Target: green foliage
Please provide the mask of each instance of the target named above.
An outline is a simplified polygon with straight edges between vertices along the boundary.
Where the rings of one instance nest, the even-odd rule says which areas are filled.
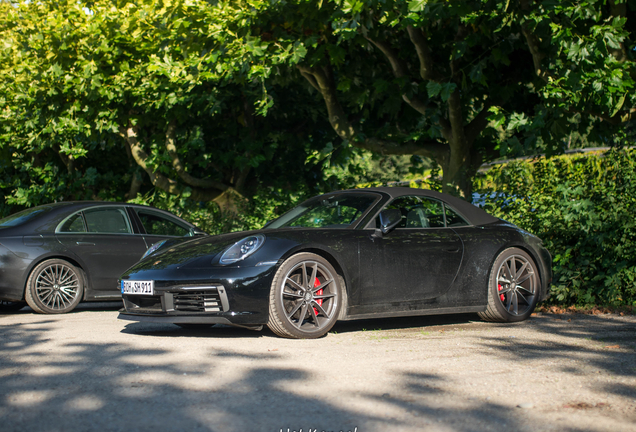
[[[309,91],[329,105],[331,125],[345,143],[388,155],[401,155],[409,152],[430,157],[444,167],[444,189],[450,191],[457,187],[469,194],[470,177],[481,163],[501,156],[512,157],[540,152],[559,154],[580,136],[585,141],[619,144],[626,142],[625,125],[633,116],[632,108],[636,105],[633,24],[636,2],[578,1],[534,1],[456,0],[434,1],[405,0],[388,2],[383,0],[323,1],[290,0],[270,3],[262,7],[253,25],[253,34],[277,45],[296,47],[295,61],[303,72]],[[320,87],[314,79],[326,75]]]
[[[199,200],[210,200],[228,187],[249,199],[259,187],[303,189],[306,184],[320,184],[320,171],[307,164],[306,153],[315,147],[321,147],[325,129],[315,109],[298,95],[305,87],[285,85],[285,74],[275,73],[281,64],[292,65],[304,54],[292,44],[272,44],[249,33],[258,11],[268,3],[258,0],[235,2],[148,1],[105,0],[87,1],[63,0],[59,2],[0,2],[0,191],[5,198],[0,203],[1,214],[46,202],[76,199],[125,200],[136,195],[133,179],[142,180],[141,194],[153,193],[154,186],[161,187],[182,198],[205,188],[209,193]],[[138,148],[126,139],[127,128],[134,130]],[[167,146],[169,130],[176,149],[172,154]],[[166,179],[163,183],[155,181],[159,175]]]
[[[507,220],[541,237],[554,258],[551,302],[563,305],[636,305],[636,223],[633,218],[636,213],[636,150],[613,150],[603,154],[584,156],[562,156],[531,161],[518,161],[498,166],[475,178],[475,190],[488,196],[486,209],[492,214]]]
[[[309,157],[323,157],[323,172],[327,188],[332,190],[353,188],[382,186],[395,182],[424,177],[425,172],[431,167],[429,161],[418,156],[395,155],[389,156],[378,155],[368,151],[347,147],[346,151],[332,152],[330,148],[325,149],[321,152],[315,152]]]
[[[156,189],[148,194],[139,196],[130,202],[138,204],[147,205],[166,210],[194,224],[204,231],[212,235],[238,231],[244,231],[262,228],[265,224],[281,215],[299,202],[311,196],[310,192],[301,190],[293,192],[283,189],[277,189],[269,187],[264,187],[259,189],[252,199],[240,201],[237,212],[223,212],[218,206],[211,202],[198,202],[182,195],[173,195],[161,190]]]
[[[503,106],[492,108],[493,114],[490,119],[500,127],[500,133],[495,136],[501,154],[510,156],[545,152],[550,155],[561,153],[578,136],[603,145],[625,145],[633,141],[633,131],[627,126],[633,119],[633,108],[636,104],[636,65],[634,54],[635,42],[633,30],[634,13],[636,4],[633,0],[617,1],[596,0],[580,1],[566,0],[560,1],[546,0],[533,2],[532,6],[524,2],[506,2],[504,27],[519,26],[533,54],[535,72],[541,79],[529,84],[529,89],[537,98],[533,103],[511,109]]]
[[[0,1],[0,195],[0,214],[51,201],[76,199],[127,200],[139,192],[146,197],[164,196],[165,206],[206,207],[214,195],[198,192],[232,190],[249,202],[258,214],[265,196],[282,192],[281,202],[331,189],[405,179],[410,154],[419,154],[408,169],[412,178],[423,177],[422,154],[445,166],[443,186],[467,180],[482,162],[504,155],[533,154],[542,149],[555,154],[574,141],[622,144],[633,134],[634,78],[633,0],[608,2],[604,0],[572,1],[421,0],[281,1],[257,0],[196,2],[188,0],[63,0],[56,2]],[[322,71],[327,78],[321,85],[333,85],[328,111],[317,80],[299,70]],[[235,226],[256,227],[269,216],[264,214]],[[168,150],[168,131],[173,131],[174,151]],[[439,164],[430,183],[438,188]],[[383,156],[360,152],[357,148],[373,149]],[[127,139],[133,129],[138,145]],[[155,186],[176,195],[169,198]]]

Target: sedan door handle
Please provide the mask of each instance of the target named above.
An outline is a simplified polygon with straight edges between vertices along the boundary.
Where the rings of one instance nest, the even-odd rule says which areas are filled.
[[[95,243],[89,242],[85,242],[77,241],[76,244],[80,246],[95,246]]]

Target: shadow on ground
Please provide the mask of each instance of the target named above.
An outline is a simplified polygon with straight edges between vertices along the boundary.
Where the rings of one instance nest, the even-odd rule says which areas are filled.
[[[278,353],[248,354],[216,349],[205,362],[198,364],[161,363],[151,360],[171,352],[165,348],[139,350],[127,344],[66,343],[66,355],[52,355],[48,352],[49,340],[47,335],[51,322],[45,321],[34,324],[5,326],[0,331],[0,413],[4,431],[43,430],[129,430],[230,431],[329,430],[391,430],[408,425],[398,418],[387,417],[380,411],[375,415],[365,415],[334,403],[325,402],[322,394],[311,395],[311,391],[292,392],[281,390],[282,385],[303,388],[309,374],[300,368],[269,367],[268,363],[282,355]],[[363,393],[358,397],[377,401],[379,405],[400,407],[419,419],[420,423],[440,422],[454,425],[454,430],[463,431],[485,430],[505,425],[513,430],[520,427],[511,408],[485,403],[477,404],[469,409],[435,408],[424,403],[397,398],[388,394]],[[444,379],[436,375],[409,374],[404,376],[404,384],[413,394],[436,395],[443,391],[436,386]],[[256,363],[240,378],[226,382],[217,369],[218,359],[252,360]],[[197,387],[196,381],[203,377],[218,377],[219,384],[213,384],[211,388]],[[143,371],[149,371],[162,379],[154,382],[143,378]]]
[[[370,416],[354,408],[344,398],[315,391],[307,384],[315,373],[322,372],[328,384],[329,364],[314,364],[311,369],[300,367],[278,367],[273,363],[286,354],[275,352],[245,353],[211,347],[209,355],[195,364],[159,360],[178,348],[178,337],[209,339],[217,338],[274,337],[267,331],[262,333],[227,327],[213,328],[207,331],[159,327],[137,323],[126,325],[125,333],[147,336],[175,336],[175,342],[150,349],[137,349],[133,342],[123,339],[121,343],[86,343],[74,341],[52,344],[50,334],[54,321],[45,320],[35,323],[0,326],[0,415],[3,431],[44,430],[57,431],[76,430],[248,431],[329,430],[387,431],[405,428],[426,430],[426,425],[441,424],[452,431],[520,430],[545,430],[552,428],[537,419],[530,429],[516,409],[482,400],[464,400],[462,395],[451,395],[461,402],[454,406],[440,406],[433,401],[450,393],[443,389],[445,378],[440,374],[405,373],[400,377],[401,388],[385,392],[362,391],[356,397],[360,400],[377,402],[378,412]],[[604,371],[633,377],[636,373],[634,350],[615,350],[603,347],[604,341],[633,344],[635,325],[617,323],[598,316],[572,320],[572,326],[559,325],[553,318],[541,318],[510,326],[512,332],[518,325],[531,326],[547,334],[558,333],[571,339],[571,343],[540,343],[515,340],[502,346],[501,339],[482,337],[483,346],[493,348],[492,355],[508,357],[511,367],[535,358],[538,364],[549,361],[562,362],[564,368],[577,367],[567,362],[581,352],[580,340],[598,341],[598,347],[593,349],[592,366]],[[428,326],[469,325],[473,316],[450,316],[361,321],[340,323],[335,330],[339,332],[355,332],[364,329],[409,329]],[[251,364],[241,376],[228,380],[218,365],[229,360]],[[608,385],[607,391],[636,398],[634,389],[619,385]],[[395,416],[386,413],[396,408],[404,415]],[[61,346],[62,352],[51,352],[51,346]],[[159,379],[148,380],[143,373],[150,373]],[[199,383],[205,377],[207,385]]]
[[[88,311],[102,312],[105,311],[114,311],[118,310],[122,308],[122,303],[120,299],[119,301],[97,302],[83,302],[78,305],[70,314]],[[0,307],[0,315],[32,314],[36,313],[25,303],[23,307],[17,311],[8,310],[4,310]]]

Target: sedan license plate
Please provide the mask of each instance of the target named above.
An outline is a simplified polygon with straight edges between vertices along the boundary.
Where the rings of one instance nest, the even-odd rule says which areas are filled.
[[[121,280],[121,294],[142,295],[154,295],[154,281],[139,281]]]

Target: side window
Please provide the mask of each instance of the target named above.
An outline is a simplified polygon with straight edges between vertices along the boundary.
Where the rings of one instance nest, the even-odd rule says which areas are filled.
[[[445,205],[447,227],[451,227],[468,226],[469,224],[460,216],[454,211],[452,209]]]
[[[340,228],[345,228],[355,221],[360,214],[360,211],[354,207],[350,207],[345,205],[339,205],[337,201],[334,205],[330,206],[324,205],[313,209],[292,222],[289,226],[294,227],[312,227],[319,228],[323,227]]]
[[[445,227],[444,213],[443,204],[439,201],[431,200],[427,199],[423,199],[423,206],[425,210],[425,215],[428,220],[429,227]]]
[[[114,233],[119,234],[132,233],[131,227],[125,212],[123,208],[95,208],[97,209],[86,210],[84,214],[88,231],[92,233]]]
[[[178,236],[186,236],[190,234],[190,228],[181,224],[157,212],[134,208],[141,221],[147,233],[153,235]]]
[[[405,196],[396,199],[387,205],[385,209],[399,209],[402,215],[402,219],[397,228],[415,228],[444,227],[444,213],[443,204],[439,201],[429,199],[415,196]]]
[[[78,212],[70,217],[58,228],[58,232],[69,233],[82,233],[86,232],[86,229],[82,215],[82,212]]]

